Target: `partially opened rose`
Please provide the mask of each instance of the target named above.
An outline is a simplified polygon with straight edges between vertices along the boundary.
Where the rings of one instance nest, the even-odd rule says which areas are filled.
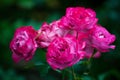
[[[13,52],[12,57],[15,62],[19,62],[21,60],[25,60],[26,61],[30,60],[33,56],[36,50],[37,46],[37,45],[34,39],[37,34],[37,32],[30,26],[23,26],[25,27],[21,27],[17,29],[16,30],[14,36],[10,44],[10,48],[12,51]]]
[[[99,58],[101,54],[100,53],[99,51],[95,52],[94,53],[95,49],[92,45],[90,34],[89,30],[87,33],[79,32],[78,36],[77,40],[78,38],[79,45],[82,44],[84,45],[81,45],[81,48],[84,52],[85,50],[85,56],[83,57],[87,58],[90,58],[91,56],[95,58]],[[94,56],[91,55],[95,54],[94,55]]]
[[[108,30],[103,27],[99,25],[97,25],[94,27],[95,28],[91,30],[91,38],[92,46],[98,50],[98,51],[103,52],[108,52],[110,48],[111,49],[114,49],[115,47],[116,46],[111,44],[115,41],[116,38],[115,35],[112,34],[107,31]]]
[[[69,67],[73,65],[79,61],[79,60],[83,59],[85,52],[79,49],[79,48],[83,45],[79,46],[77,41],[75,37],[69,36],[65,37],[59,37],[53,40],[49,46],[47,50],[47,52],[46,56],[48,64],[54,69],[63,69],[67,67]]]

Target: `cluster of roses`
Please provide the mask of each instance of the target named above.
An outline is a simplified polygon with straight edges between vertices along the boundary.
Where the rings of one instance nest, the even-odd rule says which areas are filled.
[[[10,47],[12,51],[13,52],[12,57],[15,62],[20,62],[18,61],[23,60],[27,61],[31,59],[32,59],[33,55],[34,55],[37,48],[43,48],[47,49],[46,58],[47,61],[50,66],[54,69],[63,69],[65,68],[73,65],[80,61],[82,59],[86,58],[90,58],[93,53],[95,55],[92,57],[99,57],[102,51],[103,52],[107,52],[111,49],[115,49],[115,45],[111,45],[115,40],[115,35],[111,34],[103,27],[97,23],[98,19],[96,17],[96,13],[92,10],[87,8],[87,9],[83,7],[70,7],[66,9],[66,14],[60,19],[56,21],[51,22],[50,24],[44,23],[42,25],[38,31],[37,29],[37,31],[32,28],[32,26],[24,26],[17,29],[16,30],[13,38],[10,44]]]

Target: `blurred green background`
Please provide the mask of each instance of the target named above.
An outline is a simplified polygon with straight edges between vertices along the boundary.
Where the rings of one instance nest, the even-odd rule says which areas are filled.
[[[74,71],[78,77],[82,77],[83,79],[84,80],[120,80],[120,50],[120,0],[0,0],[0,80],[73,80],[72,74],[64,70],[62,71],[55,71],[50,68],[46,62],[45,55],[45,51],[41,49],[38,49],[33,59],[27,63],[24,62],[17,64],[14,63],[11,57],[12,53],[9,48],[9,44],[13,36],[15,29],[21,26],[32,25],[36,30],[40,28],[40,27],[43,22],[47,22],[49,23],[53,21],[53,20],[57,20],[62,17],[65,13],[65,9],[68,7],[79,6],[83,6],[87,8],[91,8],[95,10],[97,15],[97,18],[99,18],[99,24],[100,24],[106,28],[112,33],[116,35],[117,39],[114,44],[116,45],[116,49],[111,51],[107,53],[103,53],[101,57],[97,59],[92,59],[92,64],[90,70],[90,74],[88,77],[87,73],[82,73],[86,71],[86,67],[80,63],[73,66],[75,67],[72,68],[76,69]]]

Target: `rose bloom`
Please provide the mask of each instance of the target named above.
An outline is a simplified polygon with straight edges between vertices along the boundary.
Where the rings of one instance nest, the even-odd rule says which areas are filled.
[[[66,15],[62,17],[60,25],[61,24],[65,26],[61,26],[62,28],[67,29],[74,29],[78,31],[84,31],[85,29],[85,31],[90,29],[94,27],[94,26],[97,22],[98,19],[96,17],[96,13],[91,9],[86,8],[82,7],[70,7],[66,9]]]
[[[76,38],[75,38],[72,36],[68,36],[66,37],[58,37],[52,41],[47,50],[46,58],[49,65],[54,69],[63,69],[67,67],[69,67],[73,65],[79,61],[79,60],[83,59],[85,52],[81,50],[82,51],[78,51],[80,50],[79,48],[81,47],[82,49],[82,45],[80,46],[79,46],[77,41]]]
[[[38,31],[38,34],[40,34],[38,38],[37,37],[36,41],[38,45],[38,47],[43,48],[47,48],[52,41],[53,40],[58,37],[62,37],[68,35],[68,34],[71,35],[76,35],[76,32],[74,31],[61,29],[61,28],[59,27],[63,25],[59,25],[59,19],[58,21],[54,21],[51,23],[50,24],[44,23],[42,25]]]
[[[92,29],[90,34],[91,34],[90,38],[91,37],[92,46],[98,50],[98,51],[103,52],[108,52],[110,48],[111,49],[114,49],[115,47],[116,46],[111,44],[115,41],[116,38],[115,35],[112,34],[107,31],[108,30],[103,27],[99,25],[95,25],[94,29]]]
[[[13,52],[12,57],[15,62],[19,62],[19,61],[24,59],[26,61],[30,60],[33,56],[35,51],[36,51],[37,45],[34,39],[34,38],[37,34],[37,32],[31,27],[33,26],[22,26],[24,27],[17,28],[15,32],[14,36],[10,44],[10,48],[12,51]]]

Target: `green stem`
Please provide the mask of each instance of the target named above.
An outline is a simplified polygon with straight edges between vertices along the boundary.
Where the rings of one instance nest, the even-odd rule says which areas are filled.
[[[73,65],[71,68],[74,80],[77,80],[76,73],[75,75]]]
[[[64,80],[65,75],[65,71],[63,70],[62,76],[62,80]]]
[[[83,80],[83,78],[77,77],[74,71],[73,67],[71,67],[72,70],[65,69],[65,71],[66,71],[73,75],[74,79],[75,80]]]
[[[94,56],[96,54],[93,53],[90,57],[87,62],[88,62],[88,64],[89,66],[90,62]]]
[[[93,58],[95,54],[94,52],[90,57],[86,63],[88,71],[83,74],[87,75],[91,75],[89,74],[91,65],[91,61]]]

